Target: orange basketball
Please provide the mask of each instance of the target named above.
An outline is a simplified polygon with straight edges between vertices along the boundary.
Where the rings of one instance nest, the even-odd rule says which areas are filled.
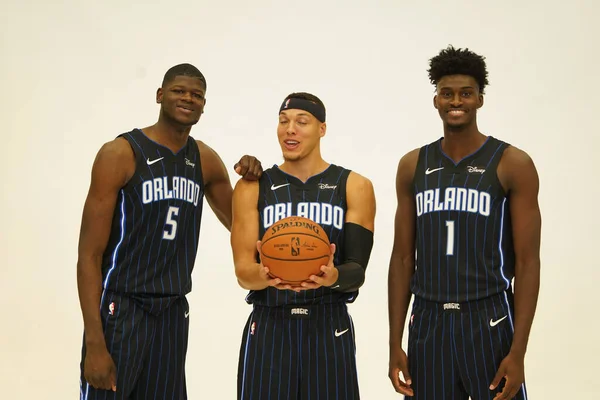
[[[261,258],[263,265],[269,268],[269,274],[274,278],[280,278],[283,283],[297,284],[308,279],[310,275],[321,275],[320,266],[328,264],[330,256],[330,244],[328,236],[321,226],[308,218],[293,216],[278,221],[268,228],[263,236],[261,243]]]

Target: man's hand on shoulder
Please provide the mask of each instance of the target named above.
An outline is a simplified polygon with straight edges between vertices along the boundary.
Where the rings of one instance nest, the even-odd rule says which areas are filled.
[[[261,163],[256,157],[248,155],[244,155],[234,166],[234,170],[238,175],[242,176],[243,179],[252,181],[257,180],[261,177],[263,170]]]

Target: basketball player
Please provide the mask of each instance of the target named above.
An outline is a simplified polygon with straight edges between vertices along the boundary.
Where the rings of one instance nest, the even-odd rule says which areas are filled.
[[[254,306],[244,330],[240,354],[238,377],[238,399],[250,400],[275,399],[305,399],[314,398],[359,399],[355,353],[354,329],[346,304],[354,301],[363,282],[373,243],[375,200],[372,182],[357,173],[325,161],[320,153],[320,141],[326,132],[326,110],[320,99],[309,93],[293,93],[286,97],[280,107],[277,133],[284,160],[282,164],[265,170],[259,181],[238,182],[234,190],[232,234],[231,238],[236,274],[239,284],[250,291],[246,301]],[[280,278],[270,279],[267,268],[258,261],[259,239],[269,227],[288,216],[302,216],[313,220],[326,231],[330,239],[332,255],[328,265],[321,266],[322,276],[314,276],[297,286],[282,284]]]
[[[90,190],[84,207],[80,237],[77,272],[79,294],[84,323],[84,337],[81,366],[81,399],[187,399],[184,367],[188,340],[189,312],[186,296],[191,290],[191,275],[196,256],[204,196],[223,225],[230,231],[232,216],[232,187],[226,170],[219,156],[207,145],[190,137],[190,130],[199,120],[205,105],[206,80],[198,69],[188,64],[181,64],[168,69],[155,100],[161,105],[158,123],[122,134],[101,148],[93,165]],[[259,161],[245,155],[234,168],[247,179],[258,179],[262,171]]]
[[[394,243],[389,272],[390,359],[389,376],[396,391],[416,399],[527,399],[524,378],[524,357],[538,297],[540,266],[539,256],[541,219],[537,198],[539,183],[535,166],[528,154],[509,144],[479,131],[476,119],[477,111],[482,107],[488,75],[484,57],[465,49],[456,49],[450,46],[430,60],[429,79],[437,88],[433,103],[443,121],[444,137],[402,156],[397,171],[397,205]],[[414,300],[409,322],[408,357],[401,347],[404,326],[412,291]]]

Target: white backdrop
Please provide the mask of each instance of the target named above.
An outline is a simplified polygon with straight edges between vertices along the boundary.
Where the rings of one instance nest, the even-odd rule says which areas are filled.
[[[284,96],[293,91],[311,91],[325,102],[328,113],[328,133],[321,145],[326,160],[344,165],[372,179],[378,202],[375,244],[366,282],[351,310],[356,326],[360,383],[364,400],[398,399],[388,380],[387,269],[391,249],[395,204],[394,177],[400,155],[442,135],[442,125],[432,105],[433,88],[427,78],[428,59],[450,43],[485,54],[491,78],[485,103],[479,114],[480,129],[527,150],[538,166],[541,182],[540,200],[543,219],[541,293],[525,365],[530,399],[598,399],[597,364],[600,351],[596,305],[600,263],[595,250],[600,244],[598,209],[598,125],[594,116],[600,106],[598,76],[598,1],[464,1],[458,2],[382,0],[348,1],[176,1],[3,0],[0,16],[2,97],[0,110],[3,148],[0,168],[2,182],[0,284],[0,383],[3,399],[77,399],[82,322],[76,288],[77,243],[82,208],[88,188],[92,161],[101,144],[128,130],[153,124],[159,113],[153,98],[167,68],[182,62],[192,62],[208,77],[206,112],[191,134],[213,146],[230,168],[243,153],[257,155],[266,167],[282,161],[276,139],[277,109]],[[191,332],[187,368],[190,398],[234,399],[239,345],[243,326],[250,310],[235,280],[228,235],[207,206],[204,217],[191,302]]]

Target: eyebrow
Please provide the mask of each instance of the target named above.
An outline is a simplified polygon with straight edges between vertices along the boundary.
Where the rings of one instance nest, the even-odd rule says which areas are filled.
[[[476,89],[472,86],[464,86],[459,89]],[[439,90],[449,89],[453,89],[454,88],[447,86],[443,86],[445,87],[441,87]]]

